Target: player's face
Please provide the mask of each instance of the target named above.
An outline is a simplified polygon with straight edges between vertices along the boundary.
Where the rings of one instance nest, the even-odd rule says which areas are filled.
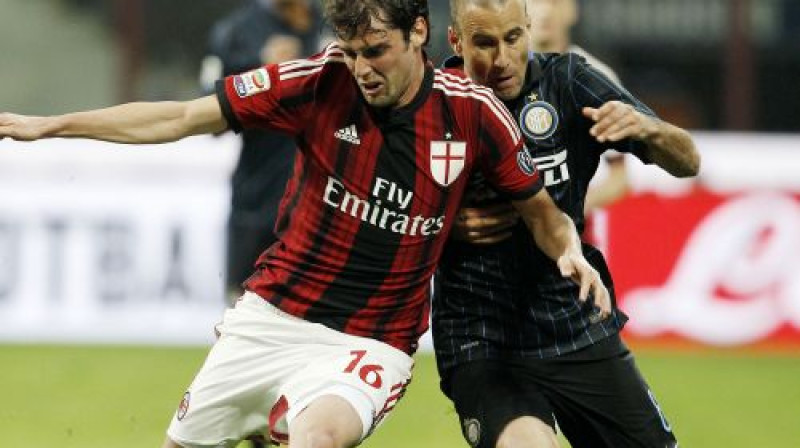
[[[347,63],[366,101],[371,105],[377,107],[399,107],[410,103],[418,91],[424,72],[424,64],[421,54],[421,49],[427,30],[423,19],[418,19],[418,24],[421,28],[415,27],[407,42],[400,30],[387,28],[385,23],[373,18],[369,29],[359,36],[350,40],[339,40]]]
[[[467,74],[476,82],[493,89],[496,95],[503,100],[511,100],[519,96],[524,83],[527,67],[529,44],[528,21],[523,0],[512,0],[501,6],[479,6],[475,4],[467,4],[461,12],[458,25],[459,30],[450,30],[450,40],[455,52],[463,57]]]
[[[575,0],[527,0],[528,4],[528,12],[531,19],[531,38],[534,45],[539,48],[544,47],[549,47],[553,42],[564,41],[576,19],[576,9]]]

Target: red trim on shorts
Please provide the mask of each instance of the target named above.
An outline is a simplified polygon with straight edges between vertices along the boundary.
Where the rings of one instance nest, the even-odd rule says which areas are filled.
[[[277,423],[280,419],[285,417],[288,411],[289,405],[285,396],[281,396],[271,410],[269,416],[268,421],[271,439],[278,444],[288,444],[289,437],[288,435],[274,430]]]

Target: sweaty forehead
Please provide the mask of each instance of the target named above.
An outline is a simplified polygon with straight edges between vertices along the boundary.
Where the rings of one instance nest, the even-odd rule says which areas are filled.
[[[459,12],[459,20],[462,30],[467,37],[475,34],[500,37],[515,29],[528,27],[528,19],[522,1],[512,0],[501,4],[493,2],[483,3],[467,3]]]

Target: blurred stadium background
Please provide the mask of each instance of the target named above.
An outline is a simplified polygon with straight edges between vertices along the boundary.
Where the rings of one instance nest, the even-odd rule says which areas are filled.
[[[694,131],[705,162],[698,180],[677,182],[645,167],[632,166],[631,196],[603,212],[597,230],[615,275],[622,306],[633,317],[626,334],[684,447],[800,447],[800,57],[800,3],[796,0],[585,0],[575,41],[613,66],[629,89],[649,103],[661,116]],[[2,446],[29,447],[156,446],[185,387],[201,363],[223,306],[223,234],[228,203],[228,178],[238,147],[235,137],[195,138],[147,151],[80,141],[47,141],[28,152],[25,144],[0,142],[0,436]],[[105,106],[128,100],[188,99],[199,95],[197,76],[211,23],[243,2],[232,0],[0,0],[0,110],[32,114],[49,114]],[[452,406],[440,395],[431,354],[419,353],[415,380],[397,412],[365,447],[463,447]],[[430,53],[437,59],[445,53],[446,1],[432,0],[435,39]]]

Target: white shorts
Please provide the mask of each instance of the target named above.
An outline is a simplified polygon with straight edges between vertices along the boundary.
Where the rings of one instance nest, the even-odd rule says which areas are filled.
[[[172,440],[186,447],[233,447],[242,439],[258,433],[277,442],[287,443],[289,423],[313,400],[324,395],[336,395],[348,401],[361,417],[364,438],[379,424],[402,396],[411,378],[413,360],[406,353],[376,340],[346,334],[284,313],[252,292],[243,295],[234,308],[226,311],[222,322],[218,327],[221,336],[210,352],[203,366],[186,392],[167,432]]]

